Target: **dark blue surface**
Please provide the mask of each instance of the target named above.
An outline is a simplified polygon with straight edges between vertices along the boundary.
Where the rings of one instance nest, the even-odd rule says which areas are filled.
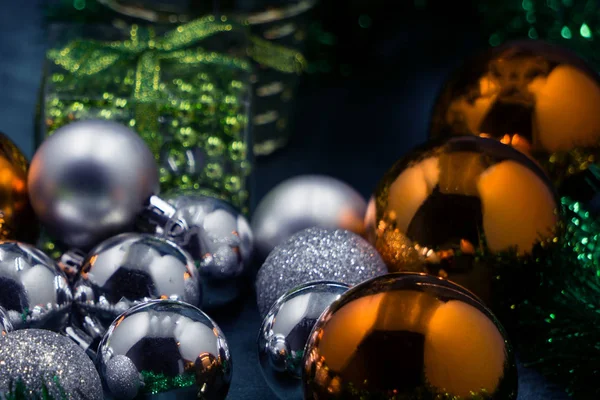
[[[254,203],[270,188],[287,177],[303,173],[324,173],[343,179],[354,186],[367,198],[384,171],[399,157],[424,140],[430,109],[436,93],[448,71],[469,49],[469,36],[444,38],[429,36],[415,23],[382,40],[377,52],[384,59],[389,56],[396,63],[394,69],[386,63],[386,74],[378,74],[377,62],[373,61],[373,74],[325,84],[308,79],[303,82],[298,99],[294,138],[287,148],[272,156],[258,160],[255,174]],[[10,135],[30,159],[33,149],[34,115],[46,44],[37,0],[0,0],[0,131]],[[228,309],[208,312],[221,327],[229,341],[234,363],[234,378],[228,399],[268,399],[273,397],[260,374],[255,347],[260,322],[253,295],[249,294],[244,300]],[[534,372],[520,368],[520,400],[545,400],[565,398]]]

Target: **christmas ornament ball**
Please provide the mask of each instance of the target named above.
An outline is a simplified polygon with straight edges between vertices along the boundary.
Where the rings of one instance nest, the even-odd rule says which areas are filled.
[[[550,246],[555,235],[558,202],[551,183],[542,169],[532,160],[518,151],[495,140],[471,136],[462,136],[429,143],[415,150],[400,160],[386,173],[376,189],[376,218],[375,245],[392,271],[410,271],[425,272],[447,278],[471,290],[491,306],[497,298],[507,304],[530,291],[536,280],[534,263]]]
[[[177,209],[174,218],[184,220],[188,228],[185,241],[181,245],[192,257],[195,261],[201,278],[203,297],[201,304],[204,309],[222,306],[238,298],[244,288],[250,274],[253,246],[253,236],[247,219],[232,206],[222,200],[189,192],[177,192],[164,195],[167,201]]]
[[[257,342],[259,359],[263,375],[273,392],[282,400],[303,399],[301,382],[302,372],[302,362],[306,343],[313,326],[326,308],[349,289],[348,285],[334,282],[320,281],[301,285],[280,297],[269,311],[261,326]]]
[[[73,297],[67,278],[56,263],[42,252],[31,245],[13,241],[1,241],[0,246],[0,307],[3,307],[10,322],[15,329],[36,328],[57,331],[61,330],[68,321]]]
[[[27,184],[28,163],[24,155],[14,143],[5,135],[0,132],[0,240],[17,240],[30,243],[35,242],[38,232],[38,223],[30,203]]]
[[[492,313],[487,309],[470,293],[461,287],[443,279],[424,274],[396,273],[375,278],[356,286],[345,293],[324,312],[314,327],[306,346],[303,373],[304,399],[354,399],[374,398],[438,399],[479,398],[509,400],[517,398],[517,373],[513,351],[502,327]]]
[[[479,54],[468,61],[454,73],[441,90],[432,114],[431,136],[435,137],[467,134],[494,138],[512,146],[537,159],[549,173],[555,183],[560,183],[564,178],[586,169],[589,164],[599,161],[600,154],[600,81],[598,73],[575,54],[565,49],[540,41],[529,40],[508,42]]]
[[[134,131],[116,122],[100,120],[86,120],[72,123],[58,129],[49,137],[44,140],[33,156],[28,177],[29,192],[32,205],[40,220],[52,236],[68,246],[87,250],[112,235],[125,231],[133,225],[136,217],[143,209],[146,201],[159,190],[158,169],[153,155],[144,142]]]
[[[255,238],[256,250],[263,260],[273,249],[292,235],[304,229],[312,227],[318,227],[330,229],[340,228],[362,234],[364,230],[363,222],[366,206],[364,198],[353,188],[347,184],[332,177],[321,175],[301,175],[286,180],[270,190],[258,205],[253,215],[251,223]]]
[[[9,333],[0,339],[0,398],[13,399],[54,399],[77,400],[103,400],[103,395],[101,382],[94,365],[84,351],[68,338],[50,331],[34,329],[24,329]]]
[[[371,278],[387,273],[387,267],[378,253],[366,240],[354,233],[343,229],[329,229],[314,227],[300,231],[275,248],[269,255],[258,272],[255,283],[259,313],[263,319],[277,299],[290,290],[302,284],[318,281],[334,281],[349,285],[354,285]]]
[[[152,299],[168,299],[184,301],[195,306],[200,304],[201,296],[201,283],[193,261],[189,255],[176,244],[165,239],[146,234],[134,233],[124,233],[106,240],[91,251],[85,260],[74,286],[75,303],[80,314],[80,319],[85,321],[84,328],[93,337],[102,335],[115,318],[131,307]]]
[[[232,362],[226,339],[218,326],[199,309],[186,303],[170,300],[154,300],[133,307],[117,318],[108,330],[101,343],[97,354],[96,363],[102,378],[115,400],[130,399],[139,397],[160,399],[199,399],[216,400],[225,398],[230,385],[232,370]]]

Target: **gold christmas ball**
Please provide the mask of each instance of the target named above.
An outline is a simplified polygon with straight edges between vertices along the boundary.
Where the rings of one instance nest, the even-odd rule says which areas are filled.
[[[556,185],[561,184],[564,179],[587,169],[590,164],[598,161],[600,156],[600,82],[598,74],[579,57],[567,50],[541,41],[530,40],[510,42],[477,55],[468,61],[451,76],[442,89],[434,108],[430,133],[432,137],[470,134],[477,136],[494,138],[512,146],[539,161],[549,174]]]
[[[28,163],[25,157],[15,144],[5,135],[0,132],[0,240],[15,240],[32,243],[36,240],[38,231],[38,224],[31,206],[26,181],[27,177]]]
[[[425,272],[449,279],[469,289],[490,305],[500,292],[495,292],[497,286],[512,297],[502,298],[503,302],[512,301],[529,290],[535,276],[535,268],[529,265],[540,259],[539,254],[545,252],[555,237],[558,201],[550,181],[542,169],[533,161],[518,151],[495,140],[471,136],[462,136],[429,143],[409,154],[398,162],[384,175],[375,192],[375,245],[391,271],[410,271]]]
[[[396,273],[386,275],[364,282],[345,293],[322,314],[312,331],[305,348],[303,379],[304,398],[315,400],[344,399],[486,399],[509,400],[517,398],[517,373],[513,351],[503,328],[494,315],[471,294],[461,287],[443,279],[424,274]]]

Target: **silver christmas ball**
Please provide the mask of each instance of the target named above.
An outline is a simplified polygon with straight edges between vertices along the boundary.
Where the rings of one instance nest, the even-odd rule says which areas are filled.
[[[147,234],[125,233],[108,239],[92,250],[85,260],[78,278],[74,286],[75,303],[80,314],[80,319],[85,332],[94,338],[103,335],[110,324],[122,313],[133,306],[154,299],[170,299],[184,301],[193,305],[200,305],[201,289],[198,273],[190,256],[178,246],[170,241]]]
[[[349,289],[348,285],[334,282],[322,281],[302,285],[285,294],[277,300],[264,319],[258,337],[258,355],[263,374],[270,387],[279,398],[284,400],[303,399],[301,378],[302,374],[304,349],[313,327],[325,309]]]
[[[138,372],[137,368],[131,359],[125,355],[120,354],[113,357],[106,362],[104,380],[108,390],[115,398],[125,400],[133,400],[137,395],[142,385],[142,375]]]
[[[133,131],[118,123],[100,120],[88,120],[71,123],[57,130],[41,144],[32,159],[28,177],[28,184],[31,202],[36,214],[52,236],[70,247],[88,249],[110,236],[124,231],[133,224],[148,198],[159,191],[158,169],[154,157],[142,139]]]
[[[7,333],[12,331],[13,329],[12,323],[10,321],[8,316],[5,311],[1,306],[0,309],[0,337],[6,335]]]
[[[64,327],[68,320],[73,297],[67,278],[56,263],[41,251],[28,244],[12,241],[2,241],[0,245],[0,306],[4,308],[9,320],[15,329],[36,328],[58,331]]]
[[[69,339],[52,331],[33,329],[26,329],[9,333],[0,340],[0,399],[44,399],[87,400],[103,400],[103,395],[101,381],[94,365],[85,352]]]
[[[259,312],[263,318],[278,298],[288,291],[298,286],[306,283],[325,280],[338,282],[350,285],[354,285],[371,278],[387,273],[387,267],[375,249],[363,238],[349,231],[340,229],[329,229],[315,227],[304,230],[292,236],[272,251],[260,269],[256,279],[256,291]]]
[[[253,239],[249,224],[245,217],[224,201],[210,197],[194,194],[173,194],[164,196],[166,200],[176,208],[175,218],[184,220],[189,228],[186,238],[186,243],[181,245],[195,260],[202,279],[203,293],[202,308],[207,308],[220,306],[235,300],[239,295],[248,277],[252,259]]]
[[[310,227],[335,228],[346,229],[361,234],[364,230],[364,216],[366,208],[366,201],[355,189],[343,182],[332,177],[317,175],[306,175],[292,178],[281,183],[271,190],[260,202],[253,215],[251,224],[255,239],[257,252],[263,259],[278,245],[295,233]]]
[[[100,345],[96,359],[96,363],[103,381],[110,390],[110,394],[115,400],[130,399],[134,396],[141,396],[145,399],[195,399],[218,400],[226,397],[230,385],[232,370],[232,363],[226,339],[218,326],[205,314],[197,308],[186,303],[169,300],[154,300],[134,307],[122,314],[110,327]],[[139,390],[135,393],[131,386],[132,380]],[[113,359],[120,356],[119,362],[114,363]]]

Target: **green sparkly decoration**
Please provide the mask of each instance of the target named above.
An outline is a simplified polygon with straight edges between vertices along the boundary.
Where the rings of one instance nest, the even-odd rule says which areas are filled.
[[[59,379],[56,375],[53,379],[53,385],[56,386],[60,394],[58,398],[51,395],[48,386],[44,381],[41,386],[41,393],[30,391],[22,380],[18,380],[15,382],[9,382],[9,388],[7,393],[0,393],[0,398],[7,400],[67,400],[69,397],[60,383]]]
[[[520,346],[521,356],[527,367],[534,367],[546,375],[554,382],[564,385],[568,394],[581,399],[600,398],[600,387],[597,383],[600,376],[600,221],[597,220],[579,203],[563,196],[562,201],[563,217],[563,232],[559,239],[560,250],[546,263],[542,279],[542,283],[535,297],[518,306],[520,329],[517,342]]]
[[[144,383],[143,392],[147,394],[156,394],[166,392],[175,389],[190,387],[196,384],[195,374],[191,373],[186,373],[173,377],[169,377],[161,373],[157,373],[150,371],[142,371],[141,373]]]
[[[228,53],[210,50],[210,46],[217,48],[219,43],[229,40],[241,42],[239,27],[224,16],[218,18],[210,15],[177,27],[128,25],[122,28],[120,33],[127,36],[127,40],[103,41],[89,39],[82,33],[65,45],[50,49],[47,54],[50,68],[46,77],[42,139],[59,128],[75,120],[98,118],[120,122],[136,130],[149,146],[159,163],[161,190],[195,189],[227,201],[247,213],[248,188],[245,181],[250,173],[248,124],[251,64],[244,57],[247,44],[241,44],[239,48],[231,47]],[[261,52],[267,61],[272,60],[273,68],[283,68],[287,61],[291,68],[300,68],[301,59],[278,58],[269,56],[280,51],[263,46]]]
[[[557,44],[575,51],[593,65],[596,69],[600,69],[600,45],[598,39],[600,39],[600,0],[573,0],[569,1],[553,0],[493,0],[479,2],[478,6],[485,26],[490,30],[489,42],[492,46],[496,46],[508,40],[519,39],[540,39]]]

